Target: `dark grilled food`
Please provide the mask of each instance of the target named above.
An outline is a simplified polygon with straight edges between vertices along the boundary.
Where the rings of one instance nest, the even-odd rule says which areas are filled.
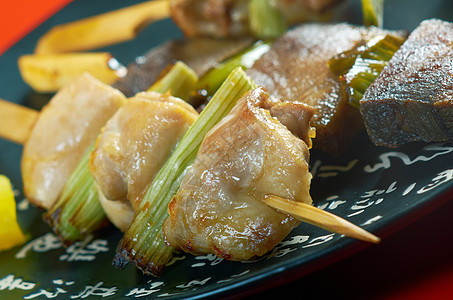
[[[361,110],[368,134],[373,142],[377,145],[391,147],[397,147],[402,144],[414,141],[436,142],[453,140],[453,23],[432,19],[423,22],[413,31],[407,40],[395,54],[381,73],[365,93],[360,103]]]
[[[390,32],[373,27],[365,28],[342,23],[338,24],[317,24],[304,24],[290,31],[275,42],[271,49],[260,58],[247,72],[258,85],[266,87],[272,95],[279,99],[291,99],[306,103],[316,109],[311,123],[316,129],[316,138],[313,142],[313,147],[335,155],[341,154],[345,150],[353,136],[364,128],[360,112],[349,104],[349,96],[346,84],[330,71],[328,63],[331,58],[369,40],[374,37],[386,34]]]
[[[211,253],[228,260],[244,260],[265,254],[285,238],[294,227],[298,225],[299,221],[264,204],[261,200],[265,195],[272,194],[309,204],[312,202],[309,192],[311,176],[308,169],[310,134],[312,128],[308,125],[314,109],[304,104],[295,102],[283,102],[272,100],[263,89],[257,88],[244,96],[227,116],[206,135],[197,154],[196,161],[185,177],[178,191],[169,204],[169,216],[163,226],[165,238],[171,246],[194,254]]]
[[[233,40],[229,39],[220,40],[207,38],[192,38],[194,39],[174,40],[168,41],[162,45],[152,49],[144,55],[139,57],[127,67],[128,70],[127,75],[121,78],[112,85],[129,97],[133,96],[137,93],[147,90],[159,77],[165,71],[168,66],[180,61],[184,62],[200,76],[204,74],[219,63],[250,46],[253,44],[253,40],[249,38],[237,39]]]
[[[186,36],[230,37],[251,36],[251,31],[249,21],[249,6],[250,0],[171,0],[170,3],[171,14],[172,18]],[[309,21],[317,21],[325,17],[324,14],[328,9],[342,0],[278,0],[271,1],[271,5],[280,13],[288,24],[292,24]]]

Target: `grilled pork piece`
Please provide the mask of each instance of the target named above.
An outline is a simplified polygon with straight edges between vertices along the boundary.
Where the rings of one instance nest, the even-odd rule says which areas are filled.
[[[123,92],[126,96],[131,97],[137,93],[147,90],[158,78],[165,69],[179,60],[185,63],[194,70],[197,75],[201,76],[216,65],[221,62],[239,52],[252,45],[254,40],[247,38],[231,40],[229,39],[221,40],[205,38],[193,38],[195,39],[175,40],[169,41],[151,50],[143,56],[138,57],[134,62],[128,65],[127,70],[127,75],[116,81],[112,86]]]
[[[190,37],[197,36],[221,37],[240,36],[246,36],[251,34],[249,22],[249,13],[248,9],[250,0],[170,0],[170,9],[172,18],[185,35]],[[292,24],[309,21],[317,21],[322,17],[322,13],[341,0],[275,0],[270,3],[281,13],[288,24]]]
[[[396,147],[402,144],[414,141],[435,142],[453,140],[453,24],[448,22],[433,19],[422,22],[411,34],[407,40],[395,54],[379,76],[367,90],[360,102],[360,107],[365,123],[368,134],[373,142],[377,145],[392,147]]]
[[[33,203],[38,206],[49,209],[57,199],[69,177],[86,151],[94,142],[102,127],[107,121],[124,103],[126,99],[122,93],[115,89],[102,83],[90,75],[86,73],[79,77],[72,83],[62,88],[42,110],[27,142],[24,146],[21,163],[21,168],[25,195]]]
[[[312,147],[337,155],[345,150],[353,136],[364,128],[360,112],[349,104],[349,96],[346,90],[346,84],[338,79],[329,69],[328,62],[334,56],[351,49],[359,43],[363,43],[378,35],[390,33],[382,29],[361,27],[345,24],[316,24],[304,24],[288,32],[273,44],[270,50],[257,60],[252,68],[246,71],[258,85],[266,87],[272,95],[279,99],[291,99],[306,103],[316,109],[311,123],[316,129],[316,138]]]
[[[311,176],[308,169],[310,120],[313,110],[305,104],[294,102],[281,102],[272,100],[263,89],[259,88],[245,95],[227,116],[206,135],[198,152],[196,161],[185,177],[178,191],[169,204],[169,216],[164,223],[163,229],[166,241],[174,247],[194,254],[211,253],[223,258],[233,260],[245,260],[264,254],[278,244],[299,222],[293,218],[266,205],[261,200],[267,193],[306,203],[312,202],[309,192]],[[293,134],[301,134],[303,140]]]
[[[125,231],[131,222],[134,212],[155,176],[167,159],[175,145],[198,116],[194,108],[182,100],[174,97],[153,92],[143,92],[128,100],[106,124],[97,140],[95,150],[91,153],[90,170],[101,193],[101,203],[110,221],[121,230]]]

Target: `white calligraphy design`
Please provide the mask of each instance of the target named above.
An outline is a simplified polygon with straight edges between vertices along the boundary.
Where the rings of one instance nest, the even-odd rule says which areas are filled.
[[[364,171],[368,173],[372,173],[380,169],[387,169],[391,167],[391,162],[390,158],[397,158],[401,160],[405,165],[411,165],[418,162],[426,162],[431,160],[439,156],[448,154],[453,152],[453,147],[443,146],[437,144],[434,145],[429,145],[424,147],[423,150],[430,151],[439,151],[430,156],[425,156],[421,155],[413,159],[410,158],[407,154],[400,152],[393,151],[384,153],[379,156],[381,162],[376,164],[373,166],[368,165],[364,167]]]
[[[48,233],[26,244],[20,251],[16,253],[15,258],[18,259],[22,259],[26,257],[28,252],[30,251],[39,252],[45,252],[56,249],[60,248],[63,246],[60,240],[52,233]]]
[[[22,278],[15,278],[14,274],[10,274],[5,277],[1,279],[0,280],[0,290],[7,290],[5,289],[11,290],[18,289],[25,290],[29,290],[33,289],[36,285],[36,283],[23,281]]]

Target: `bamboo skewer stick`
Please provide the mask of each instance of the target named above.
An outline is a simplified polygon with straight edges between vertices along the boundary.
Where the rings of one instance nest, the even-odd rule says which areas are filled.
[[[38,111],[29,108],[7,101],[0,99],[0,137],[11,141],[20,144],[24,144],[28,139],[30,133],[34,124],[37,119]]]
[[[168,0],[156,0],[149,1],[113,11],[69,23],[56,26],[46,33],[38,42],[35,52],[37,54],[64,53],[89,50],[95,49],[113,44],[130,40],[136,37],[144,28],[152,23],[169,17],[170,13]]]
[[[261,200],[266,204],[280,211],[288,214],[299,220],[338,234],[343,234],[349,237],[369,242],[376,243],[380,243],[380,238],[357,226],[344,219],[341,218],[333,214],[308,204],[295,201],[272,195],[268,195]]]

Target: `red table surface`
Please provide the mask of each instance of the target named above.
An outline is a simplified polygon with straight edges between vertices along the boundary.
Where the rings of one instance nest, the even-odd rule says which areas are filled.
[[[5,0],[0,2],[0,55],[4,53],[11,46],[25,36],[44,21],[73,0],[46,0],[42,1],[26,0],[5,1]]]
[[[331,296],[337,299],[361,297],[365,298],[394,299],[453,299],[453,243],[452,239],[453,227],[453,204],[446,204],[405,227],[387,238],[379,245],[370,247],[358,253],[297,280],[258,294],[254,296],[259,299],[265,296],[290,295],[294,292],[298,292],[298,296],[304,297],[304,290],[298,289],[309,283],[325,290],[320,296]],[[14,1],[1,1],[0,6],[0,55],[49,17],[73,0],[16,0]]]

